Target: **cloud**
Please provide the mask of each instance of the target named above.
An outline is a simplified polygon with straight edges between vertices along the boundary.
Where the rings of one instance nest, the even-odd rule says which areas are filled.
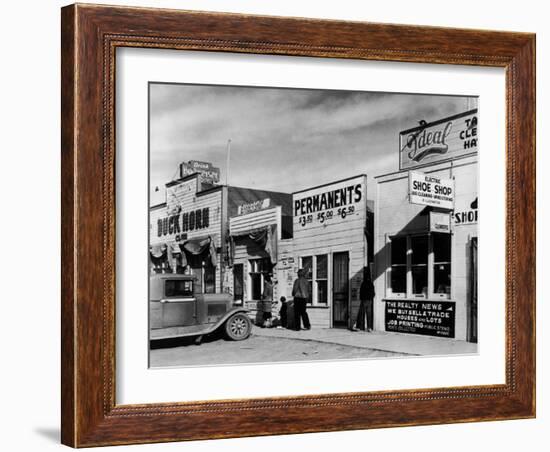
[[[362,173],[373,176],[398,169],[398,131],[417,125],[419,120],[432,121],[467,109],[467,101],[464,97],[344,91],[215,86],[152,84],[150,90],[151,186],[160,186],[172,179],[179,163],[192,159],[210,161],[222,169],[222,178],[225,178],[226,144],[228,139],[232,140],[231,155],[230,184],[289,192]],[[470,105],[475,105],[475,99],[470,101]]]

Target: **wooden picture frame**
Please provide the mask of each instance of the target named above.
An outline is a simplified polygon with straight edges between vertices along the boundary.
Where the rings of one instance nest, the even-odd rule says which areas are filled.
[[[76,447],[205,439],[508,419],[535,417],[535,38],[533,34],[228,14],[76,4],[62,8],[62,382],[62,443]],[[180,402],[140,405],[116,405],[115,400],[115,145],[114,122],[115,50],[119,47],[135,47],[302,56],[501,67],[506,69],[506,383],[501,385],[352,393],[201,402]]]

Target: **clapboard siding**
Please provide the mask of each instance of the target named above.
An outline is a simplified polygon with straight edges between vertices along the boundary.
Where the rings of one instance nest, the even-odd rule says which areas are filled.
[[[230,218],[229,223],[230,235],[238,235],[256,228],[264,227],[272,224],[277,225],[277,230],[278,238],[281,238],[281,209],[280,205],[275,207]]]
[[[203,193],[197,191],[200,187],[197,177],[193,176],[176,183],[167,184],[166,193],[166,203],[160,206],[151,208],[149,215],[150,246],[163,244],[182,243],[187,240],[200,239],[211,237],[217,250],[221,250],[223,246],[222,239],[222,187]],[[183,231],[183,215],[208,208],[209,216],[208,227]],[[177,216],[180,233],[171,233],[159,235],[158,226],[158,221],[173,216]],[[216,291],[221,292],[221,283],[222,253],[217,252],[216,283]]]
[[[419,232],[427,233],[429,227],[427,215],[420,215],[426,207],[410,204],[408,198],[408,175],[407,171],[378,177],[375,224],[375,288],[376,294],[374,316],[376,329],[385,330],[385,303],[391,260],[388,239],[391,235]],[[455,338],[465,340],[467,332],[467,312],[469,292],[469,248],[471,238],[479,236],[477,224],[458,225],[452,221],[451,256],[451,301],[455,302],[456,311]],[[451,163],[436,164],[422,169],[424,173],[445,178],[455,177],[455,211],[468,207],[478,196],[478,169],[476,156],[470,156]]]
[[[338,252],[348,252],[349,260],[349,306],[350,326],[355,321],[359,305],[359,290],[363,277],[363,269],[367,262],[367,244],[365,234],[365,230],[367,218],[367,207],[366,176],[362,175],[309,190],[293,194],[293,204],[298,211],[293,223],[294,233],[292,252],[296,260],[296,271],[300,265],[300,259],[306,256],[328,255],[329,264],[328,271],[328,306],[319,305],[308,308],[308,314],[313,327],[330,327],[332,315],[333,255]],[[318,218],[320,212],[314,212],[311,223],[303,224],[298,206],[301,200],[307,198],[347,187],[353,187],[353,195],[356,194],[356,186],[360,187],[361,196],[359,200],[354,196],[346,201],[346,205],[322,211],[326,217],[326,212],[332,212],[332,217],[322,222]],[[349,209],[350,205],[354,207],[354,212],[343,217],[337,214],[339,209],[345,208]]]

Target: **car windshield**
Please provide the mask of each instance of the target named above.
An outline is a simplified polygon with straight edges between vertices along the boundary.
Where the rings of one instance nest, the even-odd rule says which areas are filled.
[[[184,297],[193,296],[193,281],[188,280],[176,279],[170,279],[165,281],[165,297]]]

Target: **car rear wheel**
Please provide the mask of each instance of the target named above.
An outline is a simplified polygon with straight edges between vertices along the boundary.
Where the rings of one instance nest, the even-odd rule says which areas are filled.
[[[246,339],[250,335],[252,326],[251,322],[247,315],[242,313],[237,313],[232,316],[226,321],[225,326],[225,332],[227,337],[231,340],[237,341]]]

